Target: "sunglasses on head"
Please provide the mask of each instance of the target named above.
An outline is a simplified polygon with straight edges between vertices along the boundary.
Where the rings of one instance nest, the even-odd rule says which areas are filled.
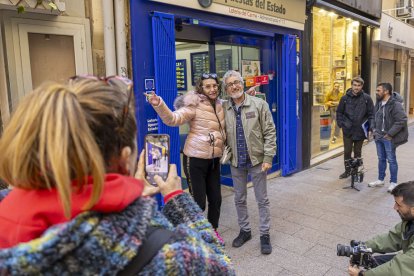
[[[201,80],[210,79],[217,79],[217,74],[213,73],[203,73],[201,77]]]
[[[128,99],[126,105],[124,105],[123,110],[122,117],[120,122],[120,126],[123,128],[125,127],[126,119],[128,115],[129,111],[129,106],[132,98],[133,92],[133,82],[129,79],[124,77],[118,76],[101,77],[90,75],[79,75],[77,76],[71,77],[70,80],[78,80],[87,79],[99,81],[102,81],[111,86],[117,87],[126,92]]]

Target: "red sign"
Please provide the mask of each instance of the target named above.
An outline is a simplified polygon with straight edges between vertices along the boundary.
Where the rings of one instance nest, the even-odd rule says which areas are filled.
[[[269,84],[269,76],[267,75],[261,75],[263,76],[259,76],[255,77],[255,85],[260,85]]]
[[[245,82],[246,87],[248,87],[260,85],[269,84],[269,76],[267,75],[260,75],[262,76],[250,77],[246,77]]]

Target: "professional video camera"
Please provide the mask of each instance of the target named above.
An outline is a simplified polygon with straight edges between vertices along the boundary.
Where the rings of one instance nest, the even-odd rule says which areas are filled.
[[[343,188],[351,188],[360,191],[359,189],[355,187],[355,183],[362,183],[364,178],[364,172],[363,159],[361,158],[354,158],[347,161],[346,161],[345,165],[350,172],[351,180],[351,185]]]
[[[373,267],[372,249],[367,247],[364,243],[359,241],[351,240],[350,245],[352,246],[348,246],[339,244],[337,246],[337,256],[345,256],[350,257],[350,261],[352,265],[355,265],[364,267],[365,269],[369,269]]]

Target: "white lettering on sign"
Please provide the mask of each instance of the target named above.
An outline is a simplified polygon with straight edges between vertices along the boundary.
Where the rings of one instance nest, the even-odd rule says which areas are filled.
[[[157,131],[158,129],[158,120],[156,119],[148,119],[147,122],[147,131],[149,132],[153,131]]]
[[[279,18],[265,15],[247,11],[235,8],[229,7],[228,10],[229,14],[238,15],[236,16],[242,17],[247,19],[251,19],[268,23],[276,25],[283,25],[287,22],[285,21],[287,20]]]

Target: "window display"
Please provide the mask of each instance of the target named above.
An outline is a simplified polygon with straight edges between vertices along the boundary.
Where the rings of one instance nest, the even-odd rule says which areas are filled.
[[[351,85],[351,79],[360,74],[359,22],[316,7],[313,10],[313,98],[312,121],[312,158],[322,153],[336,148],[342,146],[341,130],[336,126],[336,107],[340,99],[346,91]]]

